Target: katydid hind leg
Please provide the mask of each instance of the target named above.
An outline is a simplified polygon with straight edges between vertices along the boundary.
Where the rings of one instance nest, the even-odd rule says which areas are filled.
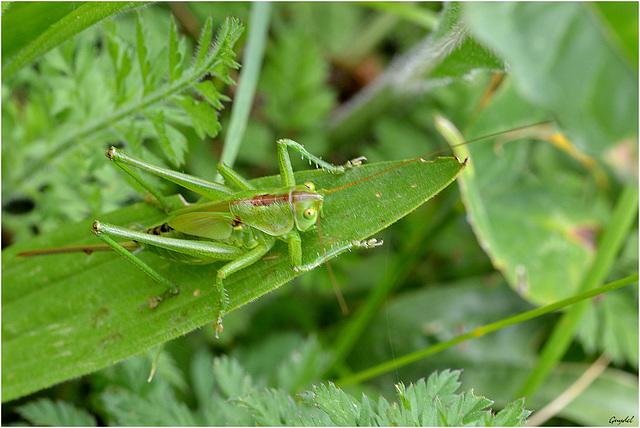
[[[119,244],[106,234],[101,232],[99,229],[100,223],[95,221],[93,228],[94,233],[98,238],[115,252],[140,269],[151,278],[160,284],[165,286],[166,288],[165,292],[157,296],[151,297],[149,300],[149,307],[154,308],[162,301],[179,293],[178,287],[169,280],[158,273],[143,261]]]
[[[234,192],[226,186],[190,175],[153,165],[126,154],[112,146],[107,153],[107,158],[115,163],[122,169],[143,185],[145,184],[138,175],[131,170],[131,167],[145,171],[159,177],[175,183],[200,195],[213,199],[217,199],[224,198]],[[145,188],[150,189],[148,183]]]
[[[96,236],[117,253],[136,266],[157,282],[167,287],[166,291],[160,295],[151,297],[148,305],[153,309],[162,301],[169,297],[178,294],[178,287],[171,282],[115,241],[112,237],[131,239],[149,246],[161,248],[201,259],[220,260],[232,260],[241,258],[247,254],[244,250],[236,246],[217,242],[197,241],[169,238],[131,230],[111,224],[95,221],[93,227],[93,231]]]
[[[130,239],[147,246],[165,249],[171,252],[184,254],[198,260],[208,260],[212,261],[221,260],[233,260],[244,255],[246,251],[239,247],[234,245],[211,241],[182,239],[166,237],[128,229],[123,227],[107,223],[95,221],[93,230],[99,237],[103,234],[113,237],[119,238]]]
[[[115,162],[115,164],[121,172],[122,171],[131,178],[143,188],[149,194],[144,195],[146,199],[148,195],[152,196],[160,207],[164,212],[169,212],[171,208],[171,205],[164,196],[155,189],[155,187],[145,180],[138,174],[126,165],[121,163]],[[106,154],[108,158],[111,150]]]

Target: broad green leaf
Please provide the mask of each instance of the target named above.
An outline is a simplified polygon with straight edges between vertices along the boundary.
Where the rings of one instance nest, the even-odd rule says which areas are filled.
[[[9,400],[112,364],[151,347],[213,322],[217,304],[213,287],[215,269],[222,265],[194,266],[171,262],[143,252],[139,256],[159,272],[181,286],[181,293],[153,310],[143,307],[149,296],[163,292],[162,288],[129,263],[112,253],[95,253],[88,257],[82,254],[27,258],[16,258],[17,253],[28,249],[96,243],[90,232],[93,218],[80,223],[61,228],[54,233],[10,247],[2,253],[3,276],[2,301],[3,400]],[[397,161],[360,166],[341,175],[331,175],[318,170],[295,173],[297,182],[313,181],[318,189],[337,189],[366,177],[370,178],[325,196],[322,232],[327,250],[337,243],[368,238],[408,214],[452,182],[465,166],[455,158],[438,158],[432,161],[418,159],[409,162]],[[237,308],[284,284],[297,276],[291,268],[285,243],[278,242],[266,259],[230,276],[225,282],[230,299],[230,308]],[[162,223],[167,217],[151,205],[138,204],[98,218],[115,224],[148,227]],[[317,232],[303,233],[303,263],[309,263],[323,250]],[[258,188],[279,186],[279,177],[267,177],[251,181]],[[172,201],[177,207],[180,201],[173,197]]]
[[[100,21],[115,15],[136,9],[149,2],[80,2],[58,2],[54,3],[40,2],[26,2],[21,4],[16,2],[6,9],[2,16],[2,79],[5,80],[24,67],[34,62],[45,53]]]
[[[638,3],[634,2],[595,2],[591,4],[596,7],[603,19],[601,28],[612,45],[613,48],[619,50],[622,54],[628,58],[631,66],[638,70]]]
[[[503,273],[514,290],[527,299],[538,304],[548,304],[575,294],[585,270],[595,253],[594,236],[607,215],[594,182],[584,179],[585,171],[574,171],[566,167],[558,168],[561,172],[552,170],[554,163],[567,162],[571,158],[543,141],[533,142],[519,141],[501,145],[501,140],[494,140],[494,145],[489,141],[462,147],[459,151],[473,160],[468,174],[463,177],[463,199],[468,211],[471,225],[482,247],[491,259],[494,266]],[[541,112],[518,98],[510,86],[501,92],[465,134],[480,135],[490,127],[503,125],[505,130],[514,127],[525,117],[530,123],[543,118]],[[591,197],[584,197],[586,191]]]
[[[3,11],[2,18],[2,62],[3,66],[7,60],[15,55],[29,44],[33,42],[44,32],[51,26],[61,19],[81,6],[83,2],[60,2],[55,6],[42,2],[3,2],[3,7],[7,6],[7,10]],[[30,25],[23,25],[28,21]]]
[[[534,104],[546,107],[555,114],[570,138],[584,151],[600,155],[613,144],[628,139],[633,139],[632,147],[637,152],[638,136],[638,83],[637,70],[628,59],[619,54],[620,50],[612,38],[607,38],[601,29],[608,25],[595,10],[596,6],[592,3],[562,2],[554,3],[483,2],[465,4],[465,15],[475,35],[507,60],[516,85],[520,93]],[[637,35],[638,17],[635,13],[635,26]]]

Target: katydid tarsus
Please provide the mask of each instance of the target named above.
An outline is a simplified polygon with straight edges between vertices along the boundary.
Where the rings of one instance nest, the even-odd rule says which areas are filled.
[[[224,281],[228,276],[261,260],[279,239],[288,243],[288,256],[291,267],[295,272],[306,272],[322,264],[334,256],[354,248],[371,248],[383,244],[375,239],[345,242],[333,246],[309,262],[303,264],[300,232],[307,232],[321,225],[324,195],[339,191],[345,187],[355,185],[372,177],[366,177],[335,189],[315,189],[312,183],[296,184],[288,152],[289,147],[329,173],[342,173],[361,164],[365,159],[361,156],[341,166],[335,166],[308,152],[301,144],[286,139],[276,142],[282,187],[259,190],[225,164],[218,164],[218,170],[228,185],[224,185],[149,164],[126,154],[113,147],[107,152],[108,159],[133,178],[154,196],[160,206],[171,216],[166,223],[144,231],[139,231],[98,221],[93,223],[93,232],[105,244],[26,251],[19,256],[30,256],[78,251],[91,252],[99,250],[113,250],[138,267],[154,280],[167,288],[165,292],[150,299],[149,306],[153,309],[163,300],[178,293],[178,286],[160,274],[131,252],[141,247],[160,256],[186,263],[199,263],[226,262],[217,271],[214,283],[218,301],[218,311],[215,324],[216,336],[223,330],[222,320],[228,308],[228,302]],[[173,210],[163,197],[135,171],[141,170],[171,181],[204,197],[206,201],[178,208]],[[514,131],[510,130],[494,134],[492,136]],[[115,240],[130,240],[124,243]]]

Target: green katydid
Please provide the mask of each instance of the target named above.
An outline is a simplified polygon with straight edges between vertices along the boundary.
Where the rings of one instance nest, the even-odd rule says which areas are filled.
[[[178,286],[160,274],[131,252],[142,247],[160,256],[187,263],[210,263],[218,261],[226,262],[217,272],[214,284],[217,293],[218,311],[215,324],[216,336],[223,330],[222,319],[228,308],[227,292],[224,285],[225,278],[263,259],[278,239],[287,242],[291,269],[297,273],[306,272],[324,263],[334,256],[354,248],[372,248],[383,244],[375,239],[351,240],[336,245],[303,264],[300,232],[306,232],[320,225],[325,194],[336,192],[415,161],[425,159],[419,158],[400,164],[330,190],[316,190],[313,183],[296,184],[287,148],[293,149],[328,173],[343,173],[362,164],[364,157],[354,159],[341,166],[335,166],[310,153],[300,144],[292,140],[284,139],[277,142],[281,187],[264,189],[258,189],[226,165],[220,163],[217,168],[223,178],[237,189],[153,165],[127,155],[113,147],[107,153],[107,158],[138,182],[153,195],[161,207],[171,216],[167,222],[144,231],[138,231],[98,221],[93,223],[93,232],[105,244],[23,251],[19,256],[30,256],[78,251],[90,252],[102,250],[113,250],[138,267],[155,281],[166,287],[166,292],[150,298],[149,306],[154,309],[161,301],[178,293]],[[205,197],[208,201],[186,206],[172,211],[169,202],[131,168],[136,168],[166,179]],[[132,240],[118,243],[113,238]],[[464,168],[465,162],[460,164],[459,173]]]
[[[276,142],[282,187],[267,189],[257,189],[225,164],[218,164],[218,170],[227,183],[235,185],[238,191],[220,184],[152,165],[130,156],[111,146],[106,157],[151,192],[166,212],[170,208],[163,197],[158,193],[131,168],[137,168],[171,181],[210,200],[168,212],[172,217],[164,224],[145,231],[137,231],[95,220],[92,231],[105,245],[49,249],[23,252],[20,257],[76,251],[88,252],[110,248],[138,267],[154,280],[166,287],[165,292],[150,299],[150,306],[154,308],[164,299],[178,293],[178,287],[134,255],[131,251],[142,247],[163,257],[187,263],[211,263],[217,261],[227,261],[225,265],[218,269],[215,284],[218,295],[218,313],[215,325],[216,335],[223,330],[222,319],[229,303],[223,280],[230,275],[262,259],[279,238],[288,244],[289,258],[293,270],[298,273],[309,271],[336,255],[353,248],[371,248],[383,244],[375,239],[347,242],[319,255],[310,263],[303,264],[300,233],[312,229],[317,225],[322,214],[323,191],[315,189],[313,183],[296,184],[287,148],[295,150],[324,170],[333,173],[341,173],[358,166],[366,159],[360,156],[342,166],[335,166],[310,153],[301,144],[285,138]],[[113,238],[133,240],[128,242],[118,243]]]

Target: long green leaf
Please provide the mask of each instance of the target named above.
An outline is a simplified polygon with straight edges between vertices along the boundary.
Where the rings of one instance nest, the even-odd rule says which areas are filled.
[[[11,247],[3,252],[2,322],[3,400],[10,400],[57,383],[104,367],[214,321],[217,303],[213,287],[215,271],[221,264],[202,266],[185,265],[142,253],[140,257],[161,273],[181,286],[181,294],[163,303],[155,310],[138,309],[150,296],[163,292],[162,288],[137,269],[114,254],[98,253],[88,256],[74,254],[23,259],[15,257],[17,253],[28,249],[96,243],[90,232],[92,219],[62,228],[54,233]],[[319,189],[337,189],[366,177],[371,178],[326,195],[322,223],[323,240],[327,248],[340,242],[365,239],[405,216],[452,182],[465,167],[457,158],[446,157],[428,161],[417,159],[410,162],[396,161],[361,166],[341,175],[331,175],[318,170],[295,173],[297,182],[313,181]],[[285,243],[278,242],[267,258],[229,277],[226,281],[232,308],[237,308],[284,284],[296,276],[291,268]],[[99,218],[116,224],[150,226],[163,222],[165,215],[149,205],[138,204]],[[303,263],[311,262],[322,249],[318,233],[303,233]],[[259,188],[279,186],[279,177],[266,177],[251,182]],[[179,198],[172,198],[173,204],[179,204]]]
[[[103,20],[114,15],[135,9],[149,2],[89,2],[79,6],[70,2],[55,3],[37,2],[30,2],[26,4],[13,4],[2,16],[3,37],[2,50],[2,80],[4,81],[22,68],[32,63],[44,54],[82,31]],[[24,25],[26,21],[31,25]]]

